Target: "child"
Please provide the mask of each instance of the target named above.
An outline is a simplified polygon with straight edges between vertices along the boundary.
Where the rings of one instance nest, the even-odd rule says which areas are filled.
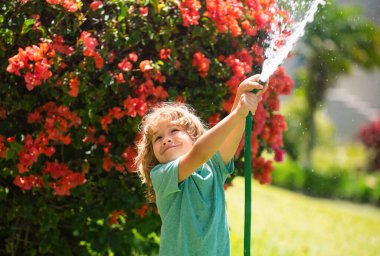
[[[261,91],[256,95],[250,92],[254,89],[264,89],[258,82],[259,74],[245,79],[239,86],[231,113],[216,125],[208,130],[190,108],[182,104],[166,103],[155,109],[143,118],[141,129],[142,136],[138,144],[138,155],[136,159],[138,170],[143,182],[147,184],[148,190],[148,199],[156,202],[162,222],[160,244],[160,256],[175,256],[200,255],[221,256],[230,255],[229,232],[226,214],[225,204],[224,183],[228,175],[234,170],[233,163],[233,157],[243,134],[245,125],[245,119],[250,110],[254,114],[263,91]]]

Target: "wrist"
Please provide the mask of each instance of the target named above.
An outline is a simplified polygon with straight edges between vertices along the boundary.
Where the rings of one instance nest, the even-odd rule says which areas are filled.
[[[237,116],[235,117],[239,120],[237,121],[244,121],[249,112],[244,111],[241,109],[240,109],[237,108],[233,110],[232,114],[235,115]]]

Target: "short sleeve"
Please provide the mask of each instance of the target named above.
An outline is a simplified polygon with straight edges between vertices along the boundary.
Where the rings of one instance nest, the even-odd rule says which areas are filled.
[[[172,193],[180,191],[178,181],[178,172],[179,158],[173,161],[165,164],[160,164],[156,166],[152,169],[150,173],[150,177],[152,181],[154,190],[156,194],[157,198],[163,198],[167,196]]]
[[[234,165],[234,158],[230,158],[232,159],[225,165],[221,156],[219,152],[217,152],[213,157],[220,167],[223,173],[224,174],[228,176],[229,175],[233,172],[235,168]]]

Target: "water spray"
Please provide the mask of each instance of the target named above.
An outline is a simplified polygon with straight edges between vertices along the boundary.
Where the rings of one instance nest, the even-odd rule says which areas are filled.
[[[283,31],[280,30],[278,34],[272,34],[269,38],[270,41],[269,46],[266,50],[265,55],[266,59],[263,64],[261,75],[258,83],[266,87],[269,78],[288,56],[289,53],[294,46],[296,42],[304,33],[304,29],[307,23],[312,22],[319,5],[323,5],[325,4],[324,0],[312,0],[311,4],[308,7],[305,2],[309,3],[311,1],[305,0],[300,2],[296,0],[291,0],[291,2],[284,5],[289,4],[290,8],[289,12],[291,16],[292,20],[296,21],[291,28],[287,28],[291,33],[286,38],[285,42],[278,48],[276,45],[278,37],[280,37]],[[252,113],[250,111],[246,117],[245,132],[244,157],[245,194],[244,232],[244,256],[250,256],[251,224],[251,192],[252,170],[251,141],[253,117]],[[301,16],[301,21],[298,21],[296,15]],[[306,14],[301,12],[306,8]],[[281,18],[275,22],[281,23]],[[260,90],[255,90],[252,92],[256,93]],[[282,24],[284,28],[285,28],[287,24]]]

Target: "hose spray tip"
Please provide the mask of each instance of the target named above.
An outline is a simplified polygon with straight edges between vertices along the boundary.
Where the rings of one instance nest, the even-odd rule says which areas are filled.
[[[267,84],[267,81],[265,81],[259,80],[258,83],[264,86]]]

